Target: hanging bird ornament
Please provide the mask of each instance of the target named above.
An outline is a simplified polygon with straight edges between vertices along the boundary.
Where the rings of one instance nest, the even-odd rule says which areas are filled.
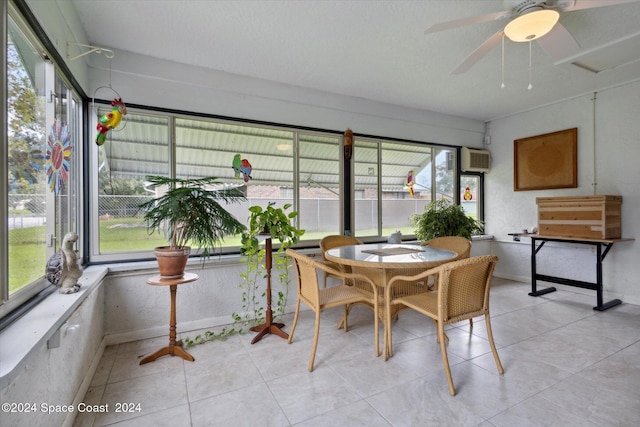
[[[232,169],[234,170],[235,176],[236,179],[240,177],[242,163],[241,156],[240,154],[235,154],[232,164]]]
[[[248,160],[246,159],[242,159],[241,163],[241,167],[240,169],[242,173],[244,178],[244,182],[248,182],[251,178],[252,179],[251,175],[252,167]]]
[[[251,175],[252,167],[250,163],[247,159],[242,159],[240,154],[235,154],[232,164],[232,168],[235,174],[235,178],[239,178],[241,173],[243,176],[244,182],[248,182],[252,178]]]
[[[101,116],[97,125],[97,133],[95,141],[98,146],[102,146],[106,140],[107,132],[117,127],[121,121],[123,116],[127,115],[127,109],[121,98],[117,98],[111,102],[112,108],[111,112],[108,113]]]

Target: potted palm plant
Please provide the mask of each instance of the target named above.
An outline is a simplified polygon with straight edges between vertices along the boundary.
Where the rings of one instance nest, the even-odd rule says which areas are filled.
[[[452,236],[457,236],[464,237],[471,241],[471,235],[483,233],[483,226],[482,222],[468,216],[460,205],[451,203],[445,199],[430,202],[426,207],[424,213],[411,215],[409,219],[411,224],[415,229],[417,239],[424,242],[437,237]]]
[[[226,210],[221,203],[239,203],[247,199],[238,188],[225,188],[218,178],[213,176],[198,178],[184,179],[161,176],[147,176],[146,181],[157,189],[166,190],[162,195],[139,205],[144,214],[149,233],[166,228],[170,245],[155,248],[155,254],[158,261],[161,277],[182,277],[191,249],[192,245],[202,250],[202,256],[206,258],[215,247],[220,245],[225,236],[238,234],[245,230],[245,226]]]

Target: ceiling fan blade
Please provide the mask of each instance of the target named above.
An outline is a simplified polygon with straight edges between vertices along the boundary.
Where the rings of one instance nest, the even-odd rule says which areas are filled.
[[[562,11],[571,11],[587,9],[600,7],[611,6],[619,4],[638,2],[639,0],[572,0],[568,2],[560,0],[557,5]],[[567,5],[563,5],[563,3],[570,3]]]
[[[512,16],[512,11],[502,11],[499,12],[454,20],[447,22],[436,24],[428,28],[424,33],[426,34],[450,29],[469,25],[497,20],[508,17]]]
[[[491,50],[501,41],[504,32],[500,30],[493,35],[475,50],[461,63],[452,71],[452,74],[457,74],[464,73],[474,65]]]
[[[538,39],[537,40],[542,49],[555,61],[568,57],[578,52],[580,48],[579,44],[567,29],[559,21],[548,34]]]

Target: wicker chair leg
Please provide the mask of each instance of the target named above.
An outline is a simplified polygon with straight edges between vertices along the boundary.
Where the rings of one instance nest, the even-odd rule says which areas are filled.
[[[503,367],[499,358],[493,337],[489,314],[487,313],[485,317],[487,333],[492,351],[497,368],[498,372],[501,374],[505,373]]]
[[[448,385],[450,394],[453,396],[457,393],[456,392],[453,382],[449,363],[448,358],[444,333],[444,326],[440,326],[438,331],[438,335],[441,349],[441,354],[446,376],[447,376]]]
[[[443,335],[446,343],[447,341],[448,343],[449,339],[446,333],[443,332]],[[438,323],[436,319],[432,319],[436,327],[437,329],[438,327]],[[439,344],[440,342],[440,335],[438,334],[436,335],[437,341]]]
[[[309,363],[308,370],[310,372],[312,372],[314,368],[314,363],[318,342],[319,333],[320,327],[320,311],[316,311],[315,329],[314,334],[314,341],[312,347],[312,351]]]
[[[348,316],[350,309],[350,305],[344,305],[344,310],[343,319],[341,323],[342,324],[344,324],[344,331],[347,332],[348,332]]]
[[[337,329],[339,329],[343,328],[343,326],[347,321],[348,316],[350,312],[354,305],[352,304],[348,304],[347,307],[346,315],[342,318],[337,327]],[[347,330],[348,329],[345,329],[345,333]]]
[[[300,301],[299,296],[296,301],[296,307],[293,321],[291,329],[289,333],[288,341],[289,345],[292,342],[294,334],[298,319],[300,306]]]

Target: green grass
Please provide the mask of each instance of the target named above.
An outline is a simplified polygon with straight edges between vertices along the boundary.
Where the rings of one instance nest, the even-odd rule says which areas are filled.
[[[150,235],[147,230],[146,226],[133,227],[133,225],[142,225],[141,220],[137,218],[120,218],[112,220],[100,221],[99,234],[100,232],[100,253],[109,253],[147,250],[151,250],[156,247],[166,245],[167,241],[161,234],[157,232]],[[124,227],[116,227],[119,225],[124,225]]]
[[[45,226],[39,226],[26,228],[9,230],[9,280],[11,293],[43,276],[45,272],[46,257],[45,246]],[[112,220],[100,221],[100,250],[102,254],[152,250],[154,247],[167,245],[167,241],[160,232],[149,235],[146,226],[135,227],[132,225],[141,224],[140,218],[118,218]],[[227,236],[223,244],[227,246],[241,246],[241,236]],[[308,232],[302,238],[306,240],[318,240],[325,236],[327,232]],[[414,231],[407,229],[402,229],[402,234],[409,234]],[[383,237],[395,231],[396,230],[384,230]],[[370,235],[376,235],[376,230],[370,230]],[[364,230],[360,234],[369,235]],[[117,225],[126,225],[124,226],[113,227]]]
[[[8,267],[9,271],[9,292],[11,293],[19,289],[26,284],[30,283],[43,276],[45,271],[46,258],[45,239],[45,226],[37,226],[25,228],[9,230],[9,263]]]

